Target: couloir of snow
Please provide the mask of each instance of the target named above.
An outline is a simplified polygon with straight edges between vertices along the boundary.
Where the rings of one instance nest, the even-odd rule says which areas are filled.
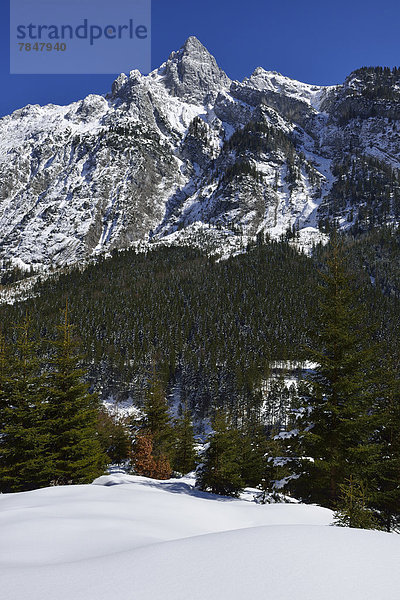
[[[97,479],[95,485],[60,487],[0,496],[0,581],[1,597],[8,600],[136,600],[230,599],[257,598],[280,600],[334,600],[351,598],[355,600],[398,600],[399,582],[400,536],[383,533],[330,527],[333,513],[324,508],[296,503],[263,505],[254,504],[250,490],[238,500],[214,496],[194,490],[194,479],[188,478],[163,482],[120,474],[115,474]]]

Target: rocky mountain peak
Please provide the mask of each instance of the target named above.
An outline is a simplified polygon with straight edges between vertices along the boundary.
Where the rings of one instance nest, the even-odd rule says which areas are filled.
[[[342,228],[363,231],[373,223],[400,222],[400,144],[398,132],[400,117],[400,69],[362,68],[351,74],[343,86],[323,87],[305,84],[260,67],[244,82],[232,82],[197,38],[191,36],[160,68],[145,76],[136,71],[120,75],[113,84],[112,93],[106,96],[91,95],[68,106],[27,106],[0,120],[0,271],[2,261],[38,268],[73,263],[113,249],[138,244],[198,239],[201,247],[205,236],[216,249],[235,237],[241,245],[243,236],[252,236],[263,231],[275,239],[296,229],[309,240],[334,216]]]
[[[195,37],[197,36],[189,36],[181,48],[181,49],[187,53],[205,52],[211,56],[210,54],[203,44]]]
[[[223,89],[229,88],[231,81],[222,69],[220,69],[215,59],[195,36],[190,36],[179,50],[171,54],[165,64],[165,84],[174,96],[178,96],[187,101],[198,103],[206,103],[215,98],[219,91]]]

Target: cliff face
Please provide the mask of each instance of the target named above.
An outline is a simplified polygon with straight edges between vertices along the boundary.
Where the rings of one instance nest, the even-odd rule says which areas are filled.
[[[378,224],[398,220],[400,212],[399,72],[386,69],[360,69],[349,76],[343,85],[326,88],[304,84],[259,68],[243,82],[232,82],[198,40],[192,37],[157,70],[144,77],[137,71],[117,77],[108,96],[91,96],[68,106],[28,106],[0,120],[0,258],[35,267],[73,263],[113,248],[122,248],[140,240],[199,237],[203,225],[218,244],[221,230],[232,236],[253,235],[263,231],[277,238],[289,229],[313,231],[334,217],[342,228],[365,229]]]

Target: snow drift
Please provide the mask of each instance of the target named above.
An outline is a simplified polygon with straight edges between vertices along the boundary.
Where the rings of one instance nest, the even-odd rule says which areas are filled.
[[[2,596],[8,600],[101,600],[106,599],[143,600],[199,598],[216,599],[254,597],[304,600],[373,599],[398,600],[400,582],[400,538],[396,535],[330,527],[333,513],[320,507],[295,504],[258,505],[248,501],[250,493],[240,500],[218,497],[196,491],[190,478],[163,482],[137,477],[115,476],[102,477],[91,486],[56,487],[24,493],[0,496],[0,576]]]

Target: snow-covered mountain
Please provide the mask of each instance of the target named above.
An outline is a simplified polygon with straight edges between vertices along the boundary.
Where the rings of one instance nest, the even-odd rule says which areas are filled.
[[[218,67],[217,62],[195,37],[190,37],[179,51],[173,52],[162,66],[145,77],[137,71],[116,78],[109,95],[93,95],[67,106],[27,106],[0,120],[0,258],[35,267],[73,263],[114,248],[123,248],[141,240],[153,241],[172,236],[179,243],[180,238],[201,240],[203,235],[221,237],[253,236],[262,231],[277,238],[289,229],[313,232],[328,219],[337,218],[343,227],[369,227],[373,219],[383,222],[397,220],[400,204],[397,200],[400,157],[399,117],[400,76],[397,70],[361,69],[350,75],[342,86],[324,87],[308,85],[260,68],[242,82],[233,81]]]

